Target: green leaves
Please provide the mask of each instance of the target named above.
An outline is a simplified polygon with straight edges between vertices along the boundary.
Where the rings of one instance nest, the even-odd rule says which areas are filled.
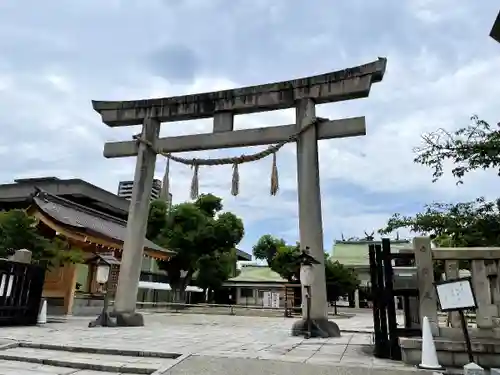
[[[441,246],[457,247],[462,246],[497,246],[500,242],[500,200],[488,201],[481,197],[473,201],[462,203],[433,203],[425,206],[423,212],[418,213],[414,216],[403,216],[395,213],[389,220],[386,227],[379,230],[380,234],[387,234],[399,228],[405,227],[416,233],[422,233],[430,235],[435,243]],[[451,173],[458,179],[458,184],[463,183],[463,176],[472,170],[496,168],[500,176],[500,127],[493,128],[485,121],[473,116],[471,125],[451,133],[441,129],[433,133],[423,136],[424,146],[415,150],[417,154],[415,162],[433,168],[433,182],[440,178],[444,172],[443,168],[445,162],[452,162],[454,166]]]
[[[325,274],[327,286],[327,301],[334,301],[338,300],[338,297],[346,295],[353,292],[359,285],[359,281],[356,272],[352,269],[346,267],[337,261],[333,261],[326,256],[325,265]]]
[[[252,251],[255,258],[262,260],[266,260],[268,264],[271,266],[272,261],[279,248],[287,245],[284,240],[273,236],[269,234],[263,235],[253,247]]]
[[[158,237],[167,224],[168,205],[166,201],[160,200],[155,200],[150,204],[148,222],[146,236],[148,239],[153,240]]]
[[[294,245],[287,245],[284,240],[268,234],[261,237],[253,248],[253,255],[258,259],[266,260],[270,268],[282,277],[290,282],[299,281],[300,277],[300,258],[301,251],[299,242]],[[337,300],[339,296],[347,294],[353,291],[359,284],[358,278],[354,270],[345,267],[336,261],[334,262],[329,259],[325,252],[325,275],[326,279],[328,296],[330,301]]]
[[[198,270],[196,278],[196,284],[201,288],[207,290],[216,290],[222,287],[224,281],[233,276],[236,264],[236,252],[234,248],[231,251],[222,253],[218,252],[208,255],[204,255],[199,258],[197,266]]]
[[[176,255],[166,262],[160,262],[160,267],[167,271],[172,286],[181,288],[186,285],[189,280],[182,280],[180,271],[185,270],[191,276],[197,271],[197,279],[207,287],[219,287],[230,276],[231,272],[227,272],[227,263],[233,250],[244,236],[244,226],[242,220],[230,212],[221,212],[223,208],[222,199],[211,194],[203,194],[194,202],[188,202],[174,205],[169,212],[165,203],[160,201],[153,201],[150,207],[148,223],[148,238],[159,245],[175,251]]]
[[[470,202],[452,204],[436,203],[425,206],[424,211],[413,216],[402,216],[395,213],[389,220],[386,227],[378,231],[382,234],[387,234],[399,228],[405,227],[416,233],[429,234],[437,245],[454,247],[465,246],[497,246],[500,242],[500,218],[499,201],[488,202],[482,197]]]
[[[494,168],[498,170],[500,176],[500,128],[498,127],[493,129],[488,123],[479,119],[476,115],[471,117],[472,124],[464,128],[459,129],[452,133],[442,129],[429,134],[423,135],[424,145],[415,149],[417,156],[414,160],[416,163],[428,166],[433,169],[433,182],[437,181],[443,174],[443,168],[444,162],[449,161],[453,163],[452,174],[458,179],[457,184],[463,183],[463,178],[466,173],[474,170]]]
[[[5,258],[13,255],[16,250],[25,249],[32,251],[32,261],[46,264],[49,268],[68,263],[78,263],[83,261],[83,253],[78,249],[72,248],[67,241],[60,238],[55,237],[51,239],[42,235],[37,227],[37,219],[28,215],[24,210],[12,210],[0,212],[0,256]]]
[[[278,248],[270,264],[270,268],[274,271],[278,273],[282,277],[290,282],[299,280],[300,276],[300,246],[297,242],[297,244],[293,246],[287,245],[283,245]]]

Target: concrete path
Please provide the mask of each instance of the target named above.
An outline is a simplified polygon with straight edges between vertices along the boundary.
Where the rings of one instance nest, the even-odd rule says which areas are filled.
[[[381,368],[403,371],[414,371],[414,369],[397,362],[375,359],[371,354],[371,331],[373,325],[371,314],[360,314],[348,319],[339,319],[337,323],[344,332],[341,338],[323,339],[306,339],[299,337],[290,337],[290,330],[294,320],[285,318],[203,315],[151,314],[145,316],[146,326],[129,328],[87,328],[89,319],[73,318],[64,323],[47,324],[40,327],[21,327],[3,328],[0,332],[0,341],[9,340],[40,345],[38,352],[24,348],[16,348],[18,356],[41,358],[56,358],[70,361],[75,358],[75,353],[60,350],[66,347],[107,349],[117,351],[148,351],[153,353],[177,353],[184,356],[192,356],[182,362],[183,366],[198,366],[201,360],[217,367],[222,363],[238,362],[242,359],[251,360],[255,367],[275,363],[297,363],[328,366],[362,368],[366,371]],[[119,367],[131,361],[121,357],[105,358]],[[9,353],[14,353],[14,349],[0,350],[0,358],[8,359]],[[3,369],[0,361],[0,375]],[[159,369],[161,364],[157,363]]]
[[[367,375],[406,375],[410,374],[407,369],[366,368],[361,366],[319,365],[285,362],[271,360],[265,361],[253,359],[241,359],[237,361],[228,358],[197,356],[191,356],[164,373],[166,375],[192,375],[196,374],[213,375],[227,374],[228,375],[253,375],[257,374],[262,375]],[[412,369],[411,374],[425,375],[429,375],[431,372]]]

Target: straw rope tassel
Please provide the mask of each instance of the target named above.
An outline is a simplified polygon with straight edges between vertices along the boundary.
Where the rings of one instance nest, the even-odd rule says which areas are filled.
[[[279,189],[279,182],[277,165],[277,161],[276,152],[274,152],[273,155],[272,169],[271,176],[271,184],[270,193],[273,197],[276,195]]]
[[[194,171],[191,186],[191,199],[197,199],[199,195],[199,180],[198,176],[199,166],[196,162],[192,167],[193,167]]]
[[[231,193],[233,196],[237,196],[239,193],[239,174],[238,163],[234,163],[233,166],[233,173],[232,180]]]
[[[169,195],[170,191],[169,184],[169,176],[170,162],[170,158],[166,157],[167,161],[166,165],[165,172],[163,179],[162,187],[160,196],[163,200],[168,202],[169,200]]]

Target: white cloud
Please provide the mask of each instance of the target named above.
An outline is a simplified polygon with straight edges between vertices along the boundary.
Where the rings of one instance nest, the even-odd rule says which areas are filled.
[[[14,155],[0,173],[0,182],[8,182],[21,177],[52,175],[82,178],[114,192],[119,180],[133,178],[135,158],[105,160],[101,155],[104,141],[128,140],[140,131],[140,127],[107,128],[92,109],[90,100],[124,100],[178,95],[257,84],[344,68],[374,60],[380,55],[388,57],[387,75],[382,82],[374,85],[369,99],[318,106],[317,115],[331,119],[364,115],[367,119],[367,137],[320,141],[321,179],[325,249],[343,232],[347,236],[362,235],[380,227],[395,210],[416,211],[423,203],[435,200],[460,200],[482,195],[494,196],[497,177],[492,173],[474,173],[467,177],[465,185],[457,187],[449,174],[436,184],[431,183],[431,171],[413,163],[413,148],[419,144],[421,134],[442,127],[451,129],[468,124],[468,118],[475,113],[492,122],[498,121],[497,99],[500,93],[500,49],[487,38],[497,6],[492,0],[480,5],[464,0],[452,3],[448,0],[399,2],[388,0],[367,12],[361,0],[335,7],[325,0],[311,6],[300,2],[276,1],[272,8],[265,2],[233,1],[229,7],[225,2],[121,0],[107,3],[92,1],[70,6],[64,2],[55,3],[47,9],[35,2],[29,8],[11,0],[1,4],[0,19],[0,46],[5,52],[0,58],[0,111],[4,135],[0,141],[0,155]],[[257,237],[269,232],[295,242],[298,237],[295,145],[287,145],[278,155],[281,194],[269,197],[271,159],[240,166],[240,196],[230,196],[232,166],[200,169],[200,192],[214,192],[223,197],[227,208],[242,216],[247,226],[247,236],[242,246],[247,251]],[[235,117],[235,129],[286,124],[294,122],[294,110],[286,110]],[[171,167],[171,185],[176,203],[188,199],[192,170],[174,163]],[[163,124],[162,137],[212,131],[211,120]],[[218,157],[260,151],[265,147],[225,150],[184,154],[199,157]],[[173,42],[186,50],[172,61],[169,54],[154,54],[159,50],[169,51]],[[159,75],[169,66],[168,77],[195,75],[192,81],[175,81]],[[158,157],[156,177],[162,178],[165,161]],[[379,22],[379,16],[395,21]]]

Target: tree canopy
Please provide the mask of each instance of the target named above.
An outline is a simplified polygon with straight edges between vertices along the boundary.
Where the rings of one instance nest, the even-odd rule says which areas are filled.
[[[300,246],[298,243],[295,245],[287,245],[284,240],[268,234],[261,236],[253,247],[252,251],[255,258],[261,260],[265,260],[270,268],[277,273],[283,278],[291,282],[298,280],[300,272],[300,264],[297,257],[300,255]]]
[[[359,280],[357,274],[353,269],[346,267],[342,264],[329,258],[325,252],[325,275],[327,287],[327,301],[337,301],[339,297],[352,293],[359,285]]]
[[[459,129],[454,132],[449,132],[443,129],[439,129],[435,132],[421,136],[425,144],[415,149],[417,155],[414,160],[416,163],[428,166],[433,169],[433,181],[439,179],[444,173],[444,163],[447,161],[453,163],[452,173],[458,180],[457,184],[463,183],[463,178],[465,174],[471,171],[479,169],[496,169],[500,176],[500,123],[495,128],[485,121],[480,119],[476,115],[471,117],[472,124]]]
[[[235,269],[237,258],[235,248],[228,252],[221,252],[217,251],[212,254],[201,256],[197,263],[196,285],[204,290],[213,291],[220,289],[225,281],[235,274]]]
[[[500,242],[500,199],[495,201],[487,201],[481,197],[473,201],[456,203],[434,203],[426,205],[421,213],[411,216],[404,216],[396,213],[389,219],[386,227],[379,230],[380,234],[387,234],[399,228],[407,228],[414,232],[428,234],[437,245],[453,247],[462,246],[498,246]],[[444,173],[444,165],[447,161],[453,163],[452,173],[459,184],[463,183],[463,178],[466,173],[479,169],[496,169],[500,176],[500,130],[498,126],[494,128],[485,121],[474,115],[471,119],[472,123],[451,133],[441,129],[435,132],[423,136],[424,146],[414,150],[417,154],[414,160],[416,163],[431,167],[433,171],[433,182],[437,181]]]
[[[207,265],[213,264],[218,260],[225,260],[225,256],[232,252],[244,236],[244,228],[242,220],[230,212],[222,212],[223,207],[221,199],[211,194],[206,194],[199,197],[196,201],[183,203],[172,206],[169,211],[167,204],[161,200],[153,201],[150,207],[147,234],[148,238],[159,245],[175,251],[176,255],[167,261],[160,262],[159,266],[167,272],[172,288],[182,293],[192,278],[195,271],[200,270],[198,277],[206,284],[214,285],[214,276],[222,274],[226,275],[223,267],[217,271],[212,271],[208,274],[202,275],[210,269]]]
[[[83,258],[80,250],[71,247],[68,242],[60,238],[48,238],[42,235],[37,227],[37,219],[29,215],[23,210],[16,209],[14,210],[0,212],[0,258],[6,258],[12,255],[18,250],[23,249],[29,249],[32,253],[32,261],[44,264],[49,267],[56,266],[67,263],[76,263],[81,262]]]
[[[482,198],[478,198],[474,201],[462,203],[435,203],[424,206],[424,211],[413,216],[405,216],[395,213],[388,221],[386,227],[379,230],[380,234],[388,234],[399,228],[409,228],[412,232],[429,234],[437,245],[453,247],[464,246],[497,246],[500,242],[500,200],[489,202]]]
[[[257,259],[266,260],[269,267],[283,278],[291,282],[298,282],[300,278],[300,242],[293,245],[287,245],[284,240],[268,234],[261,237],[253,248],[253,254]],[[325,252],[325,276],[326,278],[328,301],[336,301],[338,297],[352,292],[359,284],[358,278],[354,270],[348,268],[336,261],[332,261]]]

